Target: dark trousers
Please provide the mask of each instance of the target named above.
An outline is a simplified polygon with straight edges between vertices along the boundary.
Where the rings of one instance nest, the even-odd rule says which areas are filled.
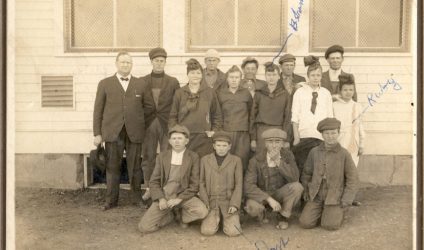
[[[244,174],[248,167],[250,152],[250,134],[246,131],[239,131],[237,132],[231,132],[231,136],[232,146],[230,152],[232,154],[237,156],[241,158],[243,167],[243,172]]]
[[[342,224],[344,215],[344,209],[339,205],[326,205],[324,204],[328,189],[327,185],[324,179],[321,184],[320,189],[313,201],[308,201],[305,206],[303,210],[299,219],[300,226],[307,229],[316,227],[318,223],[319,219],[321,219],[321,225],[324,229],[331,230],[336,230],[340,228]]]
[[[322,140],[315,138],[301,138],[299,143],[297,145],[293,146],[292,151],[295,157],[296,163],[299,169],[299,173],[302,174],[304,164],[311,149],[321,144]]]
[[[131,142],[126,132],[125,126],[123,127],[118,137],[117,141],[109,142],[104,143],[107,156],[106,165],[106,182],[107,186],[106,197],[106,203],[111,204],[117,204],[119,196],[120,174],[120,168],[124,150],[126,153],[126,158],[129,180],[132,192],[132,197],[135,202],[141,199],[141,180],[142,176],[141,167],[141,155],[142,143],[135,143]]]
[[[160,123],[158,119],[155,119],[152,123],[147,129],[145,134],[143,151],[142,172],[143,170],[144,183],[148,186],[155,164],[155,161],[157,154],[158,143],[160,148],[160,152],[165,151],[168,147],[168,140],[167,135]]]
[[[195,152],[199,155],[199,158],[211,153],[214,152],[213,146],[213,142],[212,138],[208,137],[207,137],[206,133],[191,133],[190,135],[189,142],[187,146],[187,150],[188,149]]]

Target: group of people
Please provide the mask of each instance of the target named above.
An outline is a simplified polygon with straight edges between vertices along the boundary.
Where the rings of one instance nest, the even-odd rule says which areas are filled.
[[[177,79],[164,73],[168,53],[162,48],[151,49],[149,55],[153,68],[151,73],[139,79],[131,75],[132,59],[128,52],[119,52],[116,58],[117,73],[99,82],[95,101],[93,120],[94,142],[96,146],[104,142],[106,154],[106,202],[102,209],[107,210],[117,206],[119,194],[120,165],[125,151],[133,204],[152,202],[139,223],[139,230],[146,233],[155,231],[175,220],[183,227],[196,220],[201,220],[201,234],[210,235],[217,233],[221,220],[224,233],[230,236],[241,234],[240,213],[245,212],[252,217],[257,217],[260,223],[268,223],[270,212],[275,212],[278,221],[276,225],[277,229],[286,229],[293,209],[297,204],[302,209],[299,219],[300,225],[305,228],[315,227],[319,222],[325,229],[337,229],[342,225],[344,207],[361,203],[355,199],[358,183],[357,165],[359,157],[363,152],[364,134],[360,115],[362,110],[357,101],[354,76],[341,70],[344,51],[343,46],[333,45],[324,53],[331,69],[323,73],[318,56],[308,56],[304,58],[308,79],[294,73],[296,58],[290,54],[281,55],[279,65],[269,62],[265,63],[265,81],[256,78],[260,63],[253,57],[244,58],[240,68],[234,64],[225,74],[219,69],[220,55],[214,48],[205,53],[205,69],[193,58],[186,62],[188,83],[181,88]],[[142,175],[147,189],[141,193]]]

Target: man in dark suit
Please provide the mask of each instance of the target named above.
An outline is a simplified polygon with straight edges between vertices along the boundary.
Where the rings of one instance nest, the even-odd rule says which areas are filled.
[[[141,157],[142,142],[144,138],[145,129],[143,99],[143,81],[131,76],[132,62],[131,56],[126,52],[119,52],[116,58],[116,63],[117,73],[100,81],[98,85],[94,108],[93,121],[94,143],[96,146],[105,141],[105,148],[107,156],[106,165],[106,181],[107,185],[106,200],[103,210],[107,210],[117,206],[119,194],[120,174],[120,167],[125,149],[129,180],[131,186],[133,202],[138,203],[141,197]]]
[[[339,98],[339,80],[338,75],[345,75],[349,76],[350,75],[354,82],[354,75],[344,72],[341,68],[344,58],[344,48],[339,45],[333,45],[328,48],[325,53],[325,57],[330,67],[328,71],[322,73],[321,86],[329,90],[333,97],[333,102]],[[355,88],[355,92],[352,100],[357,101],[356,85]]]
[[[148,53],[153,67],[152,72],[142,78],[146,84],[144,93],[146,128],[146,135],[143,150],[143,158],[142,167],[144,179],[144,183],[148,186],[151,175],[153,171],[156,157],[158,144],[160,145],[160,152],[165,151],[168,147],[168,140],[167,136],[168,128],[168,122],[170,111],[172,106],[174,93],[179,87],[179,83],[177,79],[164,73],[164,68],[166,63],[167,53],[163,48],[154,48]],[[147,201],[150,197],[150,192],[148,187],[142,199]]]

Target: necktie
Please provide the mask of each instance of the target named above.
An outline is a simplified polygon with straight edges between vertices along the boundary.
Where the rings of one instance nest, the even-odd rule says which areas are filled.
[[[313,114],[315,114],[316,107],[317,105],[317,101],[318,93],[316,92],[312,92],[312,96],[311,109],[310,109]]]
[[[120,77],[121,81],[128,81],[130,79],[128,78]]]

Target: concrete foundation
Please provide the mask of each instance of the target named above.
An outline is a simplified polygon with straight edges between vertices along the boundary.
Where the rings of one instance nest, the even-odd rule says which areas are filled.
[[[15,164],[16,174],[16,186],[52,188],[75,189],[82,188],[84,180],[84,162],[82,154],[16,154]],[[378,186],[401,185],[412,185],[412,156],[394,155],[364,155],[360,160],[358,168],[361,184]]]

